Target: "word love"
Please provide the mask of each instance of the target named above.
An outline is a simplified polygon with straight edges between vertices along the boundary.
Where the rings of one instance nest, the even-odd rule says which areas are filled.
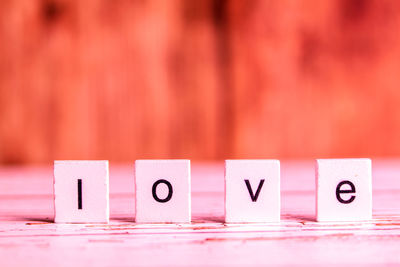
[[[136,223],[191,223],[191,176],[189,160],[137,160],[135,164],[136,218]],[[280,221],[280,162],[276,160],[225,160],[225,222],[230,223],[240,223],[255,222],[262,223]],[[372,192],[371,159],[323,159],[316,161],[316,217],[318,221],[353,221],[368,220],[372,218]],[[109,172],[108,161],[54,161],[54,183],[55,223],[109,223]]]

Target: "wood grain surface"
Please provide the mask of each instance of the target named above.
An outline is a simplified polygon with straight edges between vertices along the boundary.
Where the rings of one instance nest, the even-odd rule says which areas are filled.
[[[110,195],[111,219],[110,224],[53,224],[52,167],[0,168],[0,266],[7,266],[204,266],[227,265],[253,266],[270,264],[277,265],[363,265],[400,265],[400,179],[400,160],[382,160],[373,162],[373,217],[372,221],[339,223],[317,223],[314,219],[314,166],[312,162],[286,161],[282,162],[281,192],[282,196],[282,221],[278,224],[224,224],[223,217],[223,164],[193,164],[192,179],[192,224],[134,224],[134,195],[133,166],[111,165],[110,174]]]

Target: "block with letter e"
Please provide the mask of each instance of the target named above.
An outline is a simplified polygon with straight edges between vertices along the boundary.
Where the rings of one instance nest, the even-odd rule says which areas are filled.
[[[191,222],[191,199],[190,160],[136,160],[135,165],[136,214],[136,223],[187,223]]]
[[[280,222],[280,162],[277,160],[225,160],[225,221],[228,223],[248,223]]]
[[[357,221],[370,220],[372,217],[372,184],[371,163],[371,159],[318,159],[316,162],[316,217],[317,221]]]
[[[108,161],[104,160],[67,160],[63,161],[54,161],[54,200],[55,216],[54,221],[57,223],[109,223],[109,170]]]

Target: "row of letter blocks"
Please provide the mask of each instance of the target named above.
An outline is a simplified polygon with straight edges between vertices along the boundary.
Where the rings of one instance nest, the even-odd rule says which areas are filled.
[[[191,193],[190,160],[137,160],[135,166],[136,210],[136,223],[189,223],[191,219]],[[357,221],[368,220],[372,218],[372,198],[371,159],[324,159],[316,161],[316,221]],[[225,165],[225,222],[230,223],[245,223],[252,222],[263,223],[280,221],[280,162],[276,160],[226,160]],[[109,176],[108,161],[55,161],[54,172],[55,222],[64,223],[109,223]]]

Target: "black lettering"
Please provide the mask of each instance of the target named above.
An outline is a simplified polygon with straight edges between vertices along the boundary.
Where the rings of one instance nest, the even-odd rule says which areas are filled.
[[[173,190],[171,183],[168,181],[163,179],[159,179],[161,180],[158,180],[153,184],[152,191],[153,198],[158,202],[164,203],[169,201],[172,198]],[[166,198],[162,199],[160,199],[157,195],[156,191],[157,187],[160,183],[166,184],[168,188],[168,194]]]
[[[339,202],[344,204],[348,204],[354,201],[355,197],[356,199],[355,195],[353,195],[348,199],[346,200],[341,197],[341,193],[342,194],[356,193],[355,187],[353,183],[349,181],[345,180],[347,181],[342,181],[337,185],[336,190],[336,197]],[[344,185],[349,185],[351,189],[349,190],[343,190],[340,188]]]
[[[82,179],[78,179],[77,182],[78,180],[78,209],[82,209]]]
[[[246,179],[244,180],[250,195],[252,201],[255,202],[257,201],[260,191],[263,185],[265,180],[263,179],[260,180],[258,187],[254,196],[252,188],[249,181],[249,180]]]

